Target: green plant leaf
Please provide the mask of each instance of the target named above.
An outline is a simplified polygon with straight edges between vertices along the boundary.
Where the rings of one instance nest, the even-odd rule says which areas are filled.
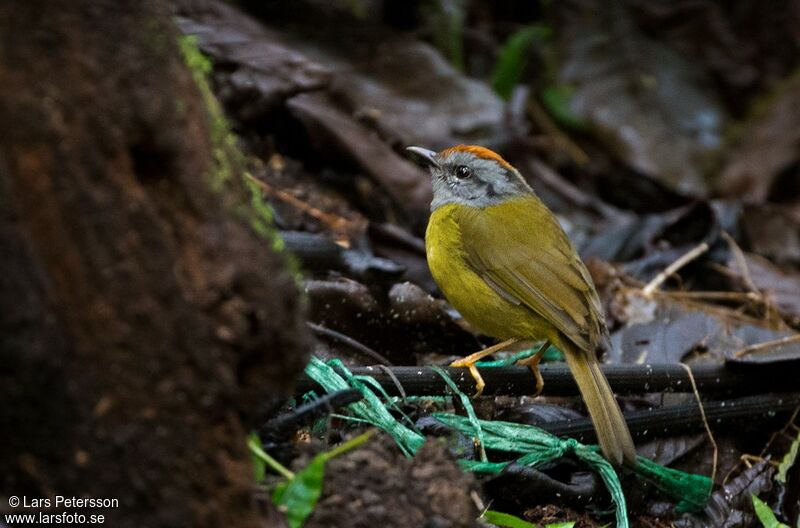
[[[321,494],[324,475],[325,464],[328,459],[325,452],[314,458],[309,465],[296,474],[294,478],[279,485],[273,493],[273,501],[286,515],[290,528],[300,528],[315,506]]]
[[[763,527],[766,528],[789,528],[788,525],[779,522],[774,513],[769,506],[755,495],[752,495],[752,499],[755,512]]]
[[[538,526],[513,515],[491,510],[486,510],[482,516],[484,520],[494,525],[506,528],[538,528]],[[567,522],[560,522],[547,524],[545,528],[573,528],[575,524],[574,520]]]
[[[534,42],[547,40],[553,32],[547,26],[533,25],[522,28],[509,37],[501,50],[491,78],[491,85],[498,94],[505,99],[509,98],[516,84],[518,84],[528,60],[530,48]]]
[[[370,430],[340,445],[328,452],[317,454],[304,469],[296,473],[294,477],[278,485],[273,493],[272,500],[286,515],[290,528],[300,528],[311,513],[321,494],[324,477],[325,464],[332,458],[355,448],[365,442],[375,434],[376,430]]]
[[[800,448],[800,432],[793,441],[788,451],[784,456],[779,465],[775,480],[782,483],[786,483],[788,470],[794,465],[797,458],[798,452]]]
[[[509,528],[538,528],[533,524],[523,520],[513,515],[491,510],[486,510],[482,516],[484,520],[497,526]]]

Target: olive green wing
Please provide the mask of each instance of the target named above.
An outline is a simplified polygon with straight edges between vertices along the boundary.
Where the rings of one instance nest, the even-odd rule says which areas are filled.
[[[526,306],[549,322],[582,350],[591,350],[601,343],[605,335],[601,306],[587,270],[575,251],[567,236],[555,218],[538,198],[531,196],[483,209],[464,214],[459,222],[464,240],[470,241],[465,248],[467,261],[474,271],[507,300]]]

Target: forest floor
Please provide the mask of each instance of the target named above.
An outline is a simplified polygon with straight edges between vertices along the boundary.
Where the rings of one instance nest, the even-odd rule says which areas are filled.
[[[481,451],[470,436],[431,422],[433,412],[470,415],[458,394],[429,365],[443,365],[493,342],[470,328],[442,297],[427,268],[423,238],[431,194],[429,175],[404,152],[412,144],[436,150],[462,143],[490,146],[518,168],[559,219],[590,269],[606,313],[612,343],[602,359],[630,423],[640,455],[669,468],[713,478],[714,490],[706,505],[690,513],[674,509],[677,500],[625,471],[620,479],[632,526],[752,526],[776,516],[794,526],[800,516],[800,465],[794,462],[800,438],[797,419],[800,361],[800,78],[797,74],[800,40],[790,21],[750,1],[738,8],[709,1],[661,6],[639,1],[561,3],[477,2],[447,10],[411,2],[244,2],[244,10],[216,0],[178,1],[177,23],[214,65],[209,77],[249,163],[252,178],[270,204],[284,244],[299,259],[308,306],[308,325],[317,338],[312,355],[324,361],[335,359],[361,376],[366,365],[390,395],[379,394],[391,417],[430,439],[412,459],[385,434],[327,461],[319,499],[305,526],[526,526],[491,515],[478,519],[486,509],[540,524],[564,522],[587,528],[613,522],[614,505],[604,482],[575,454],[530,467],[516,463],[495,474],[463,473],[455,459],[480,461]],[[579,399],[559,363],[547,363],[543,396],[533,398],[533,382],[520,367],[495,367],[484,396],[471,401],[476,419],[532,425],[591,444],[594,440]],[[304,475],[315,456],[366,430],[344,403],[312,405],[321,388],[304,380],[294,402],[271,401],[263,420],[269,425],[288,416],[291,425],[262,435],[263,449],[280,465]],[[471,394],[470,378],[448,370],[462,394]],[[490,461],[512,461],[511,454],[489,450]],[[281,479],[267,477],[266,498]],[[313,410],[303,415],[296,407],[308,400]],[[682,363],[690,366],[698,378],[684,377]]]

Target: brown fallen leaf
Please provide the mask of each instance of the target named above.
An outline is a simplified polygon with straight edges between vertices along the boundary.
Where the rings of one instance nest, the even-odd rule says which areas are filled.
[[[331,89],[356,114],[370,116],[380,133],[403,146],[414,144],[433,149],[439,149],[461,143],[495,144],[504,124],[504,103],[487,84],[465,76],[444,59],[433,47],[423,42],[385,33],[375,40],[367,53],[353,54],[348,49],[343,52],[348,54],[346,67],[339,69],[334,66],[334,78]]]
[[[762,460],[746,470],[712,494],[708,504],[701,515],[686,515],[673,524],[678,527],[689,527],[700,526],[718,528],[736,528],[750,526],[754,526],[755,518],[752,505],[751,495],[758,495],[772,488],[772,476],[775,470],[766,460]]]
[[[212,59],[216,67],[215,75],[218,96],[225,105],[227,111],[243,122],[254,122],[275,110],[289,97],[301,92],[321,89],[329,84],[331,73],[327,67],[306,57],[283,42],[276,32],[266,28],[254,19],[226,3],[215,0],[184,0],[178,3],[177,26],[186,34],[196,36],[201,51]]]
[[[800,326],[800,274],[783,271],[763,257],[750,253],[745,253],[745,259],[746,271],[741,269],[738,262],[733,259],[728,264],[727,269],[742,282],[744,273],[758,290],[762,293],[769,304],[773,305],[778,312],[790,326]]]
[[[660,182],[668,188],[690,196],[705,196],[709,190],[703,174],[721,146],[723,128],[727,119],[705,71],[662,44],[642,34],[635,25],[623,2],[580,2],[581,7],[563,13],[564,25],[558,29],[558,60],[557,83],[569,93],[568,110],[589,125],[595,137],[635,170]]]
[[[689,353],[698,350],[707,351],[710,357],[719,361],[730,358],[737,352],[749,346],[793,335],[793,331],[784,326],[777,328],[768,326],[758,319],[742,315],[737,309],[685,298],[679,294],[684,292],[659,292],[654,299],[647,299],[636,290],[621,289],[611,306],[614,317],[625,324],[611,335],[610,362],[631,363],[674,363],[683,361]],[[762,361],[769,361],[797,357],[800,353],[800,343],[790,343],[781,348],[777,355],[761,354],[758,359]]]

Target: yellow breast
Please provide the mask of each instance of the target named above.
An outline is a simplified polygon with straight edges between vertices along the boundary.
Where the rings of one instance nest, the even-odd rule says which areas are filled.
[[[432,213],[426,232],[426,248],[428,264],[434,279],[450,303],[470,324],[483,334],[501,339],[516,338],[535,340],[550,338],[555,332],[553,326],[526,307],[509,302],[488,285],[469,265],[459,224],[459,216],[470,213],[468,206],[451,204],[440,207]],[[482,244],[487,241],[471,241]]]

